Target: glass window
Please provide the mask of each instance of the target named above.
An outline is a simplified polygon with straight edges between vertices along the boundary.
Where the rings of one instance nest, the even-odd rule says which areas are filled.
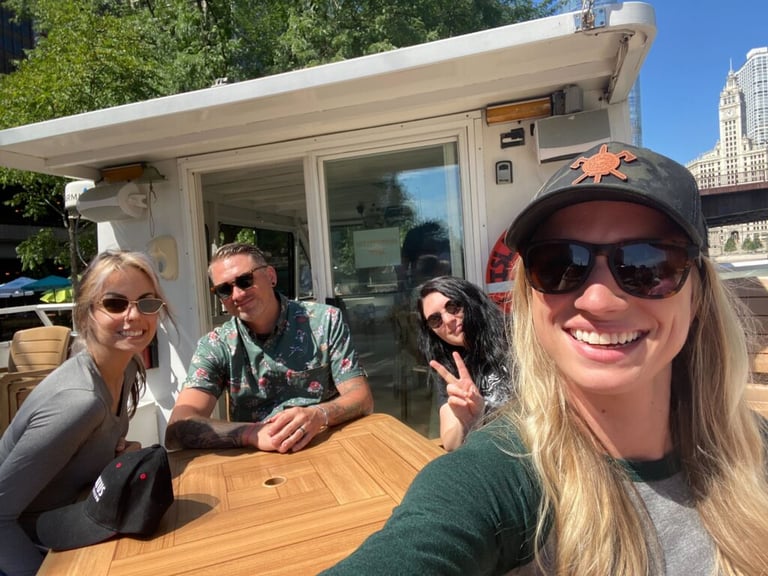
[[[415,300],[417,287],[426,280],[441,275],[464,276],[463,234],[458,156],[456,141],[407,149],[325,161],[323,165],[327,195],[334,303],[342,308],[351,327],[353,340],[361,356],[374,392],[377,411],[391,413],[426,435],[437,436],[437,410],[433,407],[430,371],[416,347]]]

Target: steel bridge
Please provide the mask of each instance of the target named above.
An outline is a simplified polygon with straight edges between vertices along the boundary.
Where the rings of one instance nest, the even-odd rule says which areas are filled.
[[[714,227],[763,220],[768,220],[768,169],[754,171],[747,173],[739,173],[726,176],[713,176],[699,182],[703,211],[708,227]]]

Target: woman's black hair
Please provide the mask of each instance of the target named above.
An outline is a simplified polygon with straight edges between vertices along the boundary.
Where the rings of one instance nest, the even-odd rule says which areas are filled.
[[[506,373],[508,350],[504,316],[499,307],[481,290],[469,281],[451,276],[440,276],[424,283],[418,288],[419,297],[417,303],[419,322],[418,346],[427,361],[434,359],[458,377],[458,372],[452,358],[452,351],[459,351],[474,381],[478,385],[492,374],[499,375]],[[463,329],[466,348],[451,345],[443,340],[427,325],[423,310],[423,298],[436,291],[448,298],[461,304],[463,308]]]

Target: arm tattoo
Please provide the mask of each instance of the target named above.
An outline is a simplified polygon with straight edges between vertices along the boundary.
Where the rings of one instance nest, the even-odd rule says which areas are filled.
[[[251,423],[231,423],[199,418],[191,418],[176,422],[169,427],[166,436],[166,444],[171,448],[209,449],[214,448],[235,448],[241,446],[241,434]]]
[[[359,417],[366,415],[371,412],[360,402],[356,402],[346,405],[341,405],[337,402],[331,401],[326,404],[329,414],[329,420],[334,424],[340,424]],[[350,392],[357,390],[365,386],[364,382],[356,381],[351,381],[345,388],[344,392],[341,396],[342,398]],[[333,400],[339,400],[338,396]]]

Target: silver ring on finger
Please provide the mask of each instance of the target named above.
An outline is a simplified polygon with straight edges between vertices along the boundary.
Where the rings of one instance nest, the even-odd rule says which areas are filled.
[[[303,426],[303,425],[299,427],[298,430],[300,430],[302,434],[302,438],[306,433],[306,431]]]

